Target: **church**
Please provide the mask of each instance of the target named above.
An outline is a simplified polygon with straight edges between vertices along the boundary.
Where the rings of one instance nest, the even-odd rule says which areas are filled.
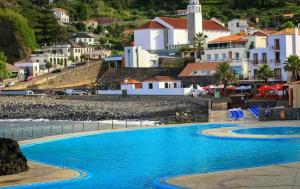
[[[187,8],[187,18],[180,18],[158,17],[154,19],[135,29],[134,34],[135,45],[145,50],[155,51],[158,50],[170,50],[179,49],[181,46],[191,44],[193,43],[193,39],[197,33],[204,33],[207,37],[207,41],[211,41],[220,37],[229,36],[231,31],[222,24],[222,23],[215,19],[207,20],[203,20],[202,13],[202,8],[198,0],[190,0],[189,4]]]

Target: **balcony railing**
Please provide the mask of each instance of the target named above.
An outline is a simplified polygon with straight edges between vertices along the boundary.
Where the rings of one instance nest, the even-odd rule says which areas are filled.
[[[248,59],[246,58],[232,59],[227,58],[223,59],[225,58],[221,58],[219,59],[210,59],[206,61],[211,62],[226,62],[237,63],[248,62]]]
[[[233,45],[231,46],[226,46],[212,47],[207,47],[206,51],[207,50],[210,50],[223,49],[238,48],[246,48],[246,45]]]
[[[255,65],[260,64],[280,64],[281,62],[281,61],[279,58],[278,60],[272,59],[266,60],[268,59],[264,60],[250,60],[250,63]]]

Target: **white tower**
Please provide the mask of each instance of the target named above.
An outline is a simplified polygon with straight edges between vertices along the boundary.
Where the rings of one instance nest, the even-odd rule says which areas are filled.
[[[188,40],[191,45],[193,42],[193,38],[197,35],[195,34],[201,33],[203,32],[202,13],[202,8],[199,2],[199,0],[190,0],[190,2],[188,6],[188,17],[187,21],[188,29]]]

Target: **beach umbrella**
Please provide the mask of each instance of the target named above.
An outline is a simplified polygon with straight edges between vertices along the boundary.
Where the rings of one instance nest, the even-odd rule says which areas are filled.
[[[258,90],[263,91],[270,90],[272,88],[268,85],[264,85],[260,87],[259,86]]]
[[[226,88],[230,90],[235,90],[237,87],[233,85],[230,85]]]
[[[281,91],[279,90],[283,90],[283,85],[281,84],[276,84],[270,87],[270,88],[274,90]]]
[[[247,90],[251,89],[251,88],[250,84],[249,86],[240,86],[235,89],[235,90],[239,90],[244,91],[242,90]]]

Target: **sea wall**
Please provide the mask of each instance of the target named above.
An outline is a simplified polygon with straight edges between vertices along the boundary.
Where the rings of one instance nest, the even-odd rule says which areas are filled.
[[[0,97],[0,119],[38,119],[61,120],[69,120],[80,121],[91,120],[95,121],[100,120],[116,119],[149,118],[156,117],[173,116],[177,113],[191,115],[201,115],[208,116],[208,112],[204,105],[205,103],[195,100],[192,98],[185,98],[181,99],[177,97],[172,98],[160,97],[126,99],[118,100],[114,99],[97,101],[61,99],[52,98],[24,97]]]

